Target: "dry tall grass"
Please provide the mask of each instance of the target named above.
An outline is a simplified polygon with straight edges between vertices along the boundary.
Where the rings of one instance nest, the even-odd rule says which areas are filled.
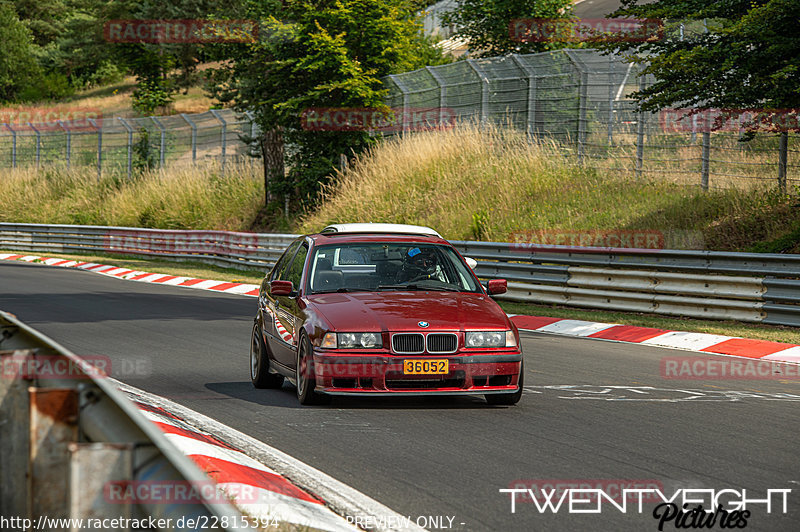
[[[697,187],[682,186],[672,177],[645,177],[637,179],[624,172],[604,171],[577,165],[553,144],[531,144],[523,134],[507,129],[465,126],[448,131],[425,132],[384,141],[356,161],[353,168],[328,189],[321,207],[301,220],[301,231],[315,231],[327,224],[354,221],[413,223],[434,227],[448,238],[508,241],[517,231],[540,230],[647,230],[664,232],[668,246],[726,248],[725,240],[731,238],[739,246],[753,228],[747,226],[754,212],[768,211],[785,200],[772,192],[760,189],[733,189],[704,192]],[[757,236],[766,239],[785,232],[785,220],[758,220]]]
[[[68,171],[64,169],[46,169],[38,172],[34,169],[3,170],[0,174],[0,221],[11,222],[79,224],[189,229],[249,230],[256,214],[263,205],[263,178],[258,167],[250,164],[236,165],[228,163],[224,177],[218,164],[207,164],[202,166],[171,169],[167,172],[155,171],[146,172],[130,180],[112,172],[98,179],[94,170],[85,168]]]

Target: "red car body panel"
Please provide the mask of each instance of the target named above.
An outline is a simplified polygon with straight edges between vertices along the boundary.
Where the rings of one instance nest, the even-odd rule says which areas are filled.
[[[508,393],[518,391],[522,357],[519,347],[469,348],[465,347],[465,333],[469,331],[512,331],[519,346],[519,336],[515,326],[499,306],[488,295],[470,269],[480,292],[461,292],[410,290],[309,294],[306,289],[311,260],[317,247],[332,244],[363,242],[438,244],[453,248],[448,242],[438,237],[416,235],[382,234],[318,234],[305,236],[310,248],[303,271],[302,284],[297,289],[294,335],[281,332],[284,341],[296,347],[301,329],[307,334],[314,350],[311,370],[318,392],[336,395],[412,395]],[[392,351],[392,334],[406,332],[427,334],[442,332],[455,333],[458,339],[456,352],[443,354],[431,353],[402,354]],[[382,347],[371,349],[322,348],[320,343],[327,332],[373,332],[381,334]],[[403,371],[403,362],[412,359],[448,360],[449,372],[445,375],[406,375]],[[275,311],[261,306],[262,319],[280,325]],[[269,284],[264,282],[259,300],[268,301],[274,300],[269,293]],[[427,326],[421,327],[419,322],[427,322]]]

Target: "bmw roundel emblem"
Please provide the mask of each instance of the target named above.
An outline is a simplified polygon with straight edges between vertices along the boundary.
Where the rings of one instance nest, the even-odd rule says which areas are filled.
[[[427,328],[429,325],[429,323],[425,321],[419,321],[418,324],[421,328]]]

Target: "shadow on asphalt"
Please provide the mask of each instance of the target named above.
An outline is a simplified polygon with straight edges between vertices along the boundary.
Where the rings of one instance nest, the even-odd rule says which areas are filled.
[[[330,405],[311,407],[305,407],[299,404],[296,396],[295,387],[286,381],[281,389],[255,389],[249,381],[240,382],[218,382],[206,383],[205,387],[213,392],[237,399],[263,406],[286,408],[349,409],[486,409],[509,408],[488,405],[482,396],[434,396],[412,397],[352,397],[340,396],[334,397]]]

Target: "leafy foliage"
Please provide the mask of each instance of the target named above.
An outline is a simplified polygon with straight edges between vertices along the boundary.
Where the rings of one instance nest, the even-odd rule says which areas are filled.
[[[386,109],[383,99],[385,93],[380,77],[421,67],[420,58],[443,58],[421,34],[417,13],[412,3],[406,0],[287,0],[281,3],[270,0],[248,0],[244,18],[255,18],[261,21],[261,37],[258,42],[245,45],[228,45],[222,55],[231,60],[227,67],[218,71],[212,80],[215,96],[241,111],[252,110],[262,131],[280,130],[287,145],[288,176],[276,175],[269,185],[273,192],[312,203],[319,189],[329,181],[341,154],[351,155],[362,151],[373,141],[366,131],[332,132],[308,131],[302,128],[302,112],[310,108],[333,107]]]
[[[0,0],[0,101],[18,101],[22,92],[35,85],[42,74],[34,55],[32,34],[19,19],[13,5],[6,1]]]
[[[467,39],[474,51],[472,55],[478,57],[488,57],[513,53],[533,53],[563,47],[563,43],[555,42],[521,42],[512,38],[509,26],[514,19],[570,19],[572,0],[462,0],[457,10],[443,15],[444,24],[452,24],[457,26],[456,35]]]
[[[642,42],[606,43],[607,50],[620,50],[640,62],[649,62],[644,72],[655,75],[657,81],[637,95],[644,109],[655,110],[674,105],[727,108],[794,108],[800,106],[800,33],[797,28],[800,17],[800,2],[793,0],[660,0],[637,6],[635,0],[622,0],[622,7],[612,15],[618,17],[659,18],[667,21],[665,38]],[[684,33],[680,36],[679,25],[684,22]]]

